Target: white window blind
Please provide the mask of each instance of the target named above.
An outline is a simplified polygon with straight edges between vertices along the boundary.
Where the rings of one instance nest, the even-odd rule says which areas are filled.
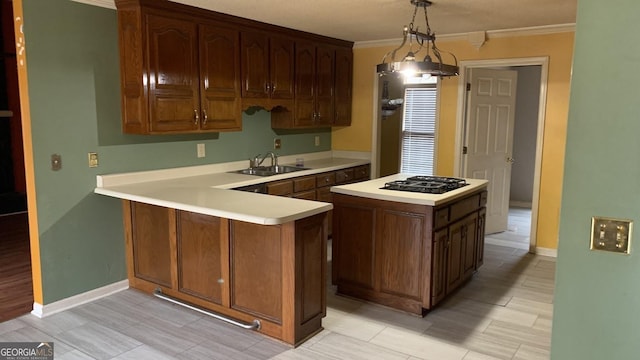
[[[421,87],[405,88],[405,95],[403,121],[402,140],[401,172],[425,175],[433,175],[434,170],[435,148],[436,112],[437,89],[435,84]]]

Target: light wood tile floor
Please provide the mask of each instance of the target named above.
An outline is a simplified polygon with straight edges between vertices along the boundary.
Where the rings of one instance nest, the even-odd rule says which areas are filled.
[[[501,233],[489,234],[486,235],[486,241],[491,244],[513,247],[521,249],[528,250],[530,246],[531,218],[531,209],[525,208],[509,207],[507,230]]]
[[[506,359],[532,360],[549,358],[555,259],[528,253],[521,249],[487,244],[485,251],[485,263],[467,284],[441,305],[422,318],[375,305],[333,295],[333,286],[328,292],[327,317],[323,320],[324,330],[296,349],[251,331],[243,330],[131,289],[42,319],[27,315],[0,324],[0,341],[54,341],[56,360],[85,359],[266,359],[293,360],[340,359],[475,360]]]

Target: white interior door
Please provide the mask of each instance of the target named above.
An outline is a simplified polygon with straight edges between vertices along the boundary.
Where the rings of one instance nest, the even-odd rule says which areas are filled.
[[[470,73],[470,88],[468,93],[466,145],[467,149],[464,171],[465,177],[489,180],[488,191],[486,233],[494,233],[507,230],[511,172],[513,140],[513,134],[516,98],[517,72],[513,70],[497,70],[481,68],[471,68]]]

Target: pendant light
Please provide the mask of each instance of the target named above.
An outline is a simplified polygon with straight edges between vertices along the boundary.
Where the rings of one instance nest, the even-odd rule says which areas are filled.
[[[433,4],[428,0],[410,0],[410,3],[415,6],[412,20],[409,26],[404,26],[403,33],[403,40],[399,47],[391,51],[384,56],[382,63],[377,65],[377,71],[379,74],[400,73],[405,74],[405,76],[415,76],[428,75],[441,77],[458,76],[459,70],[456,57],[451,52],[441,51],[435,44],[436,38],[429,25],[427,12],[427,8]],[[424,12],[426,27],[426,32],[420,32],[416,26],[414,29],[414,23],[419,8],[423,8]],[[396,61],[396,52],[405,46],[408,42],[409,48],[407,54],[403,57],[401,61]],[[449,54],[453,59],[454,65],[444,64],[441,53]],[[415,59],[421,51],[426,51],[426,54],[420,62]],[[414,45],[418,48],[414,51]],[[436,61],[431,57],[435,57]]]

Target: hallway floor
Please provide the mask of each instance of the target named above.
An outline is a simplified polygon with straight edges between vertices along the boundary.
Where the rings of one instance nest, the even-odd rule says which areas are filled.
[[[531,218],[531,209],[525,208],[512,207],[509,209],[507,231],[493,234],[487,234],[486,239],[487,243],[518,248],[518,249],[529,250],[530,244]]]
[[[549,359],[549,354],[554,287],[555,259],[528,253],[523,249],[487,244],[485,251],[485,263],[469,282],[438,307],[422,318],[386,308],[335,295],[333,287],[329,287],[327,316],[323,321],[324,331],[295,349],[254,332],[244,330],[131,289],[40,319],[29,314],[0,324],[0,341],[53,341],[56,360],[85,359],[306,359],[385,359],[434,360]]]

